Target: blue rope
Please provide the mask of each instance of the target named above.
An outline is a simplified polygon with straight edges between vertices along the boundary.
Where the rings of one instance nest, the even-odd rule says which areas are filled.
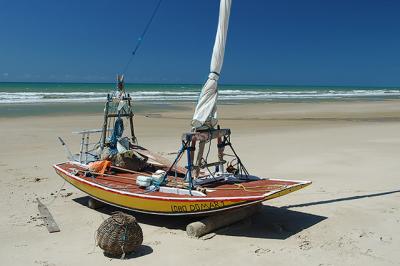
[[[121,138],[124,130],[123,120],[119,117],[118,117],[115,122],[114,127],[112,134],[110,138],[110,147],[113,149],[115,149],[117,144],[118,139]]]
[[[133,59],[141,44],[143,39],[149,28],[159,8],[161,4],[162,0],[159,0],[151,16],[142,33],[139,37],[136,45],[132,53],[130,58],[127,63],[122,73],[125,74],[125,73]]]

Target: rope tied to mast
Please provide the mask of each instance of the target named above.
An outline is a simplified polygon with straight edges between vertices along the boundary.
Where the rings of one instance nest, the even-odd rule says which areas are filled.
[[[208,78],[213,80],[218,81],[220,76],[220,73],[218,73],[213,71],[209,73]]]
[[[131,56],[124,68],[122,72],[124,75],[127,70],[140,46],[146,34],[150,27],[150,26],[154,19],[161,4],[162,0],[159,0],[154,10],[142,33],[139,37],[138,39],[135,47],[131,54]]]

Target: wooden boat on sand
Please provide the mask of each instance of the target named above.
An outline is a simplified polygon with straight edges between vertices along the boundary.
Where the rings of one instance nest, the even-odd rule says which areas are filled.
[[[211,131],[190,133],[184,134],[182,140],[182,146],[176,158],[181,158],[186,151],[188,159],[186,168],[177,166],[176,162],[172,162],[138,145],[132,145],[130,150],[146,158],[146,164],[140,169],[132,170],[112,165],[107,171],[101,173],[90,170],[89,164],[72,160],[67,162],[54,165],[56,172],[69,183],[98,201],[119,207],[145,213],[165,215],[185,215],[208,214],[251,205],[282,196],[308,186],[312,182],[306,181],[261,178],[248,174],[241,162],[239,157],[235,156],[233,160],[239,161],[234,168],[232,162],[226,167],[227,171],[221,171],[209,172],[208,169],[213,166],[222,167],[227,164],[222,157],[228,154],[222,149],[223,143],[233,149],[227,137],[219,143],[219,157],[223,159],[214,163],[208,163],[201,152],[206,142],[210,142],[214,138],[220,138],[230,134],[230,130],[224,129],[217,129]],[[141,186],[138,181],[139,177],[147,177],[155,182],[146,186]],[[196,161],[193,165],[193,153],[197,141],[199,148]],[[163,174],[155,179],[153,177],[159,170]]]
[[[249,173],[232,145],[230,129],[220,129],[216,116],[217,84],[223,60],[231,0],[221,0],[219,22],[208,79],[201,91],[192,122],[192,131],[182,135],[181,146],[173,162],[137,144],[133,123],[132,99],[124,88],[123,76],[118,77],[118,89],[107,96],[102,129],[81,131],[81,152],[74,156],[67,149],[69,161],[54,165],[55,171],[65,180],[94,199],[119,207],[140,212],[163,215],[189,215],[208,214],[251,205],[282,196],[308,186],[312,182],[306,181],[260,178]],[[216,162],[208,162],[213,140],[217,144],[213,151],[218,157]],[[89,142],[90,134],[101,133],[100,142],[92,144]],[[124,134],[124,121],[129,123],[128,134]],[[184,168],[178,164],[186,157]],[[65,148],[65,143],[60,139]]]
[[[113,168],[107,173],[87,176],[87,166],[71,161],[54,165],[56,172],[68,182],[91,197],[102,202],[119,207],[140,212],[165,215],[183,215],[206,214],[247,206],[285,195],[308,185],[312,182],[305,181],[270,179],[263,179],[252,176],[250,180],[240,180],[232,175],[216,176],[214,180],[208,176],[196,179],[198,184],[202,183],[202,191],[189,189],[182,178],[178,178],[174,175],[168,175],[166,185],[154,191],[137,185],[136,181],[139,175],[149,175],[151,172],[135,172],[117,168]]]

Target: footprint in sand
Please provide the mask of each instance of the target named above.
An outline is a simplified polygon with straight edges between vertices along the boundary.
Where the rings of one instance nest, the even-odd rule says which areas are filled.
[[[262,248],[258,248],[253,252],[258,256],[260,256],[270,252],[272,251],[269,249]]]
[[[311,243],[311,242],[307,240],[304,240],[300,243],[299,248],[302,250],[310,250],[312,248]]]
[[[47,262],[49,261],[36,260],[35,261],[34,263],[37,264],[45,266],[54,266],[57,264],[51,263]]]
[[[300,250],[310,250],[312,247],[311,242],[306,235],[301,235],[297,237],[300,241],[299,246]]]
[[[156,246],[161,244],[161,241],[150,241],[152,242],[143,243],[150,246]]]
[[[43,177],[45,178],[39,177],[33,177],[31,181],[30,182],[38,183],[48,179],[49,178]]]
[[[382,236],[379,238],[381,242],[386,243],[388,244],[392,242],[392,237],[384,237]]]
[[[367,232],[363,231],[359,234],[359,238],[369,237],[374,235],[374,233],[372,232]]]

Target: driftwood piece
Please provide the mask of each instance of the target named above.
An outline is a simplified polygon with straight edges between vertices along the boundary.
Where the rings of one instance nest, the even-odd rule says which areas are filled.
[[[187,225],[186,230],[188,237],[194,237],[198,238],[219,228],[227,226],[249,217],[259,211],[261,207],[261,203],[247,207],[228,211],[205,218],[199,221],[194,222]]]
[[[47,207],[42,203],[40,202],[39,198],[36,198],[38,205],[38,209],[41,216],[49,232],[49,233],[60,232],[60,229]]]

